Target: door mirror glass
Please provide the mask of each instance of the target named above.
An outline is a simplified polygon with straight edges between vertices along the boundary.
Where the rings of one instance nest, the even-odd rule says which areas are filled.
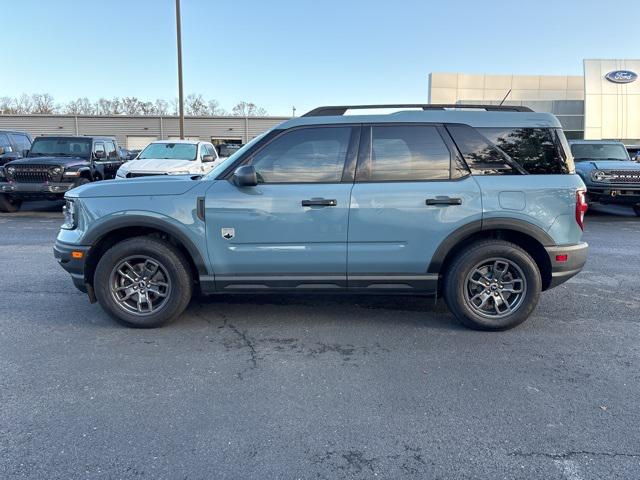
[[[202,157],[202,162],[213,162],[215,159],[214,155],[208,154],[207,154]]]
[[[241,187],[246,187],[257,186],[258,182],[257,175],[255,168],[251,165],[245,165],[237,168],[233,175],[233,182],[236,186]]]

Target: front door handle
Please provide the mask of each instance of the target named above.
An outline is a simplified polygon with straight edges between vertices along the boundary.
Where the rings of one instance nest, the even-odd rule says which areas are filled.
[[[318,206],[337,206],[337,199],[312,198],[307,200],[302,200],[301,204],[303,207]]]
[[[426,199],[426,205],[446,206],[457,205],[462,205],[462,198],[454,198],[443,196],[437,196],[439,197]]]

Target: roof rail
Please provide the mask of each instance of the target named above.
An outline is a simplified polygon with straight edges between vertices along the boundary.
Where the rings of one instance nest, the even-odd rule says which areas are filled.
[[[529,107],[523,106],[501,105],[492,105],[480,104],[476,105],[470,104],[385,104],[381,105],[361,105],[339,106],[326,106],[318,107],[301,116],[303,117],[324,116],[343,116],[347,110],[359,109],[363,110],[370,109],[393,108],[419,108],[423,110],[469,109],[492,111],[525,112],[534,112]]]

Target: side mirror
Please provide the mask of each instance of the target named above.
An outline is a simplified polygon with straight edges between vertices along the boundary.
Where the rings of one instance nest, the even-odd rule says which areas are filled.
[[[257,173],[252,165],[245,165],[237,168],[233,175],[233,183],[238,187],[251,187],[258,186]]]
[[[213,162],[215,159],[214,155],[213,155],[207,154],[209,155],[204,155],[202,158],[202,162]]]
[[[100,150],[99,150],[95,152],[94,155],[96,159],[104,159],[105,157],[105,152]]]
[[[29,153],[30,149],[24,149],[23,152],[23,157],[27,157]]]

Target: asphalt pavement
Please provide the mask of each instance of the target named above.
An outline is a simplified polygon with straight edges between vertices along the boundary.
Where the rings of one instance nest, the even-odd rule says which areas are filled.
[[[27,205],[26,211],[0,218],[0,479],[371,479],[639,479],[640,475],[640,220],[623,208],[588,213],[585,239],[592,245],[586,270],[563,286],[545,293],[535,314],[519,328],[502,333],[481,333],[460,327],[442,304],[420,298],[347,296],[223,296],[195,299],[181,320],[159,330],[132,330],[120,326],[73,288],[69,275],[56,264],[51,248],[61,221],[59,206]]]

